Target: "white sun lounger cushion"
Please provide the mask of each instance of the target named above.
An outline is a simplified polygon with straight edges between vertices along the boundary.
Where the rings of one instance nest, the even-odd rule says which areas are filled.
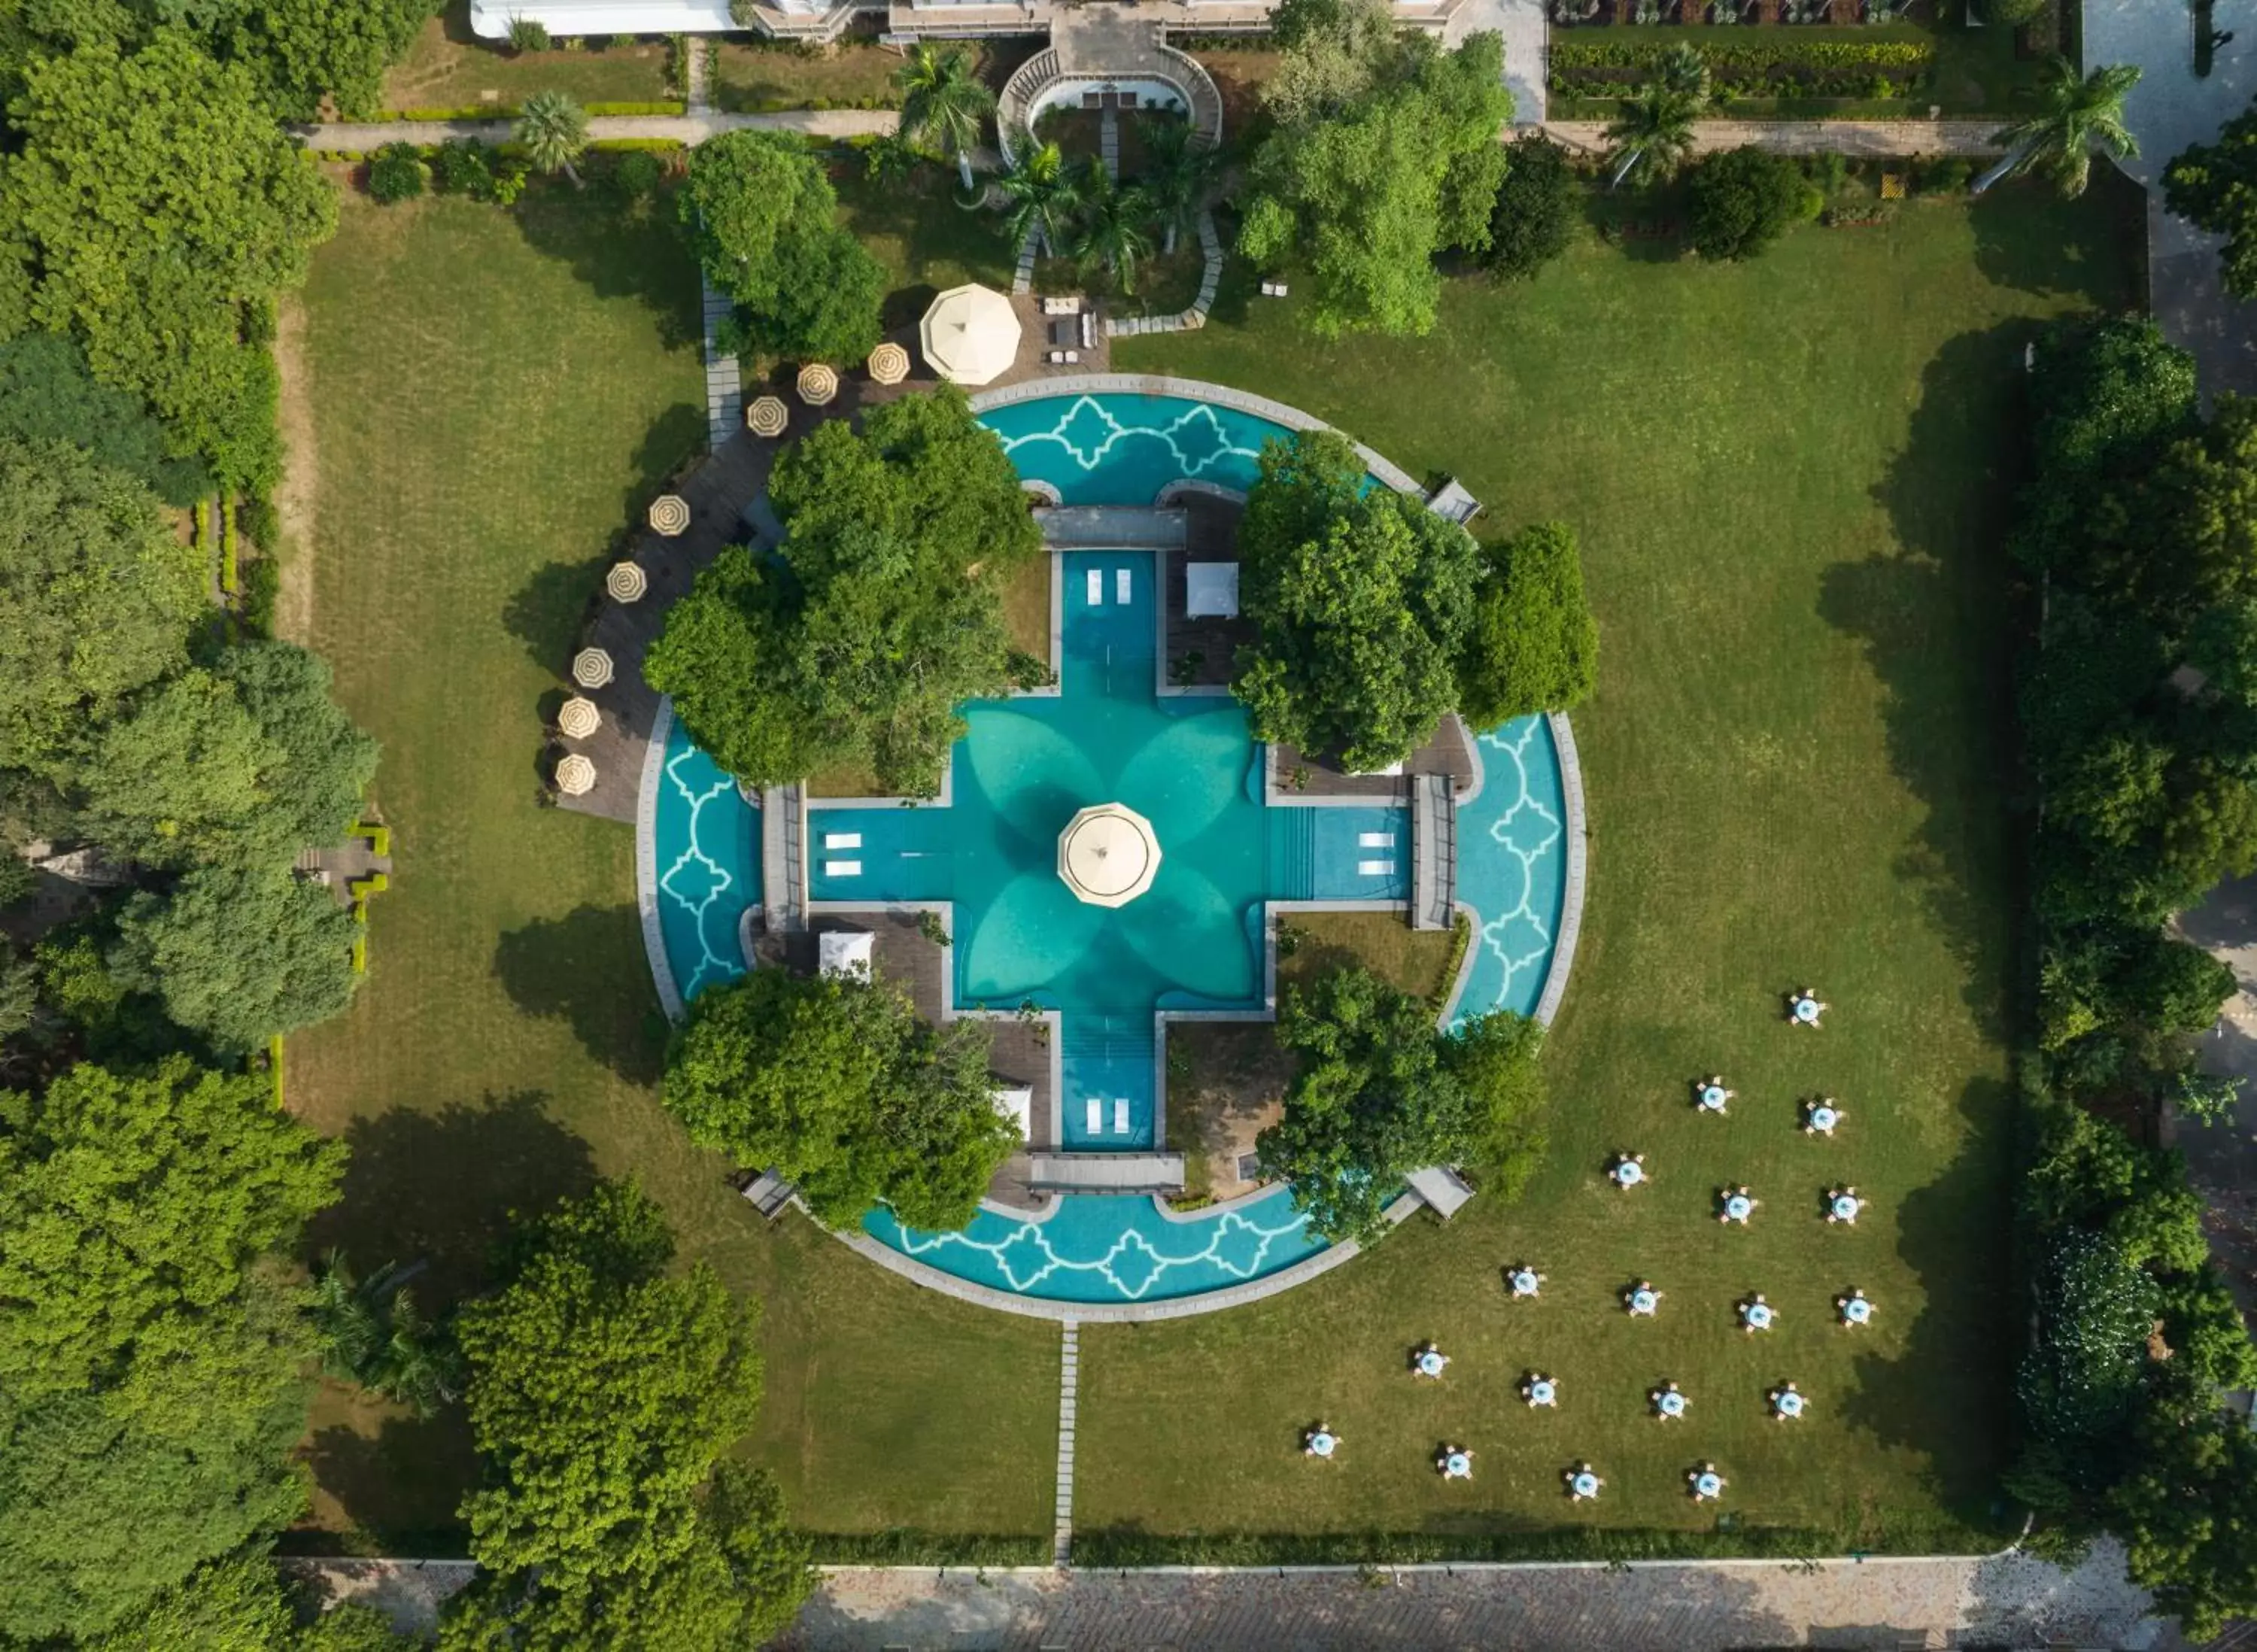
[[[824,872],[826,876],[834,878],[858,877],[862,873],[862,864],[858,860],[832,860],[824,862]]]
[[[1358,861],[1358,872],[1360,876],[1371,877],[1392,875],[1396,870],[1396,863],[1390,860],[1365,859]]]
[[[1125,1098],[1116,1098],[1114,1105],[1114,1128],[1116,1134],[1125,1134],[1130,1133],[1130,1102]]]
[[[860,850],[863,845],[862,836],[859,833],[825,833],[824,839],[824,847],[827,850]]]
[[[1372,831],[1359,834],[1358,848],[1392,848],[1396,842],[1395,835],[1390,832]],[[853,844],[845,846],[860,847],[859,839]]]
[[[1103,1104],[1101,1099],[1094,1097],[1087,1098],[1086,1112],[1086,1133],[1093,1135],[1101,1134],[1103,1131]]]
[[[1115,599],[1118,604],[1128,604],[1132,601],[1132,574],[1130,569],[1124,568],[1116,570],[1115,589]]]
[[[1104,602],[1104,585],[1102,570],[1093,568],[1086,573],[1086,600],[1090,606],[1102,606]]]

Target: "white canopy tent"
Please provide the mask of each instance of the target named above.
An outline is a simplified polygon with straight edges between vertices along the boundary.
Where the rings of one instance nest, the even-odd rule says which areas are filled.
[[[867,979],[873,973],[874,959],[874,935],[867,931],[826,931],[818,935],[818,956],[820,972],[826,977],[860,975]]]
[[[1029,1087],[1005,1087],[994,1091],[994,1104],[998,1113],[1015,1123],[1022,1141],[1029,1140],[1031,1133],[1032,1090]]]
[[[973,283],[944,291],[933,301],[920,323],[920,346],[927,362],[939,377],[965,386],[985,385],[1010,368],[1016,357],[1022,339],[1021,323],[1007,295]]]
[[[1239,614],[1239,564],[1235,561],[1190,561],[1185,564],[1186,592],[1185,618],[1194,618],[1206,617],[1235,618]]]

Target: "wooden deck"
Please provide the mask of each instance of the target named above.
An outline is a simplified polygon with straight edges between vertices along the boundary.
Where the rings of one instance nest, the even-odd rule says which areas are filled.
[[[1185,565],[1189,561],[1237,561],[1236,533],[1243,505],[1211,496],[1184,492],[1173,502],[1186,516],[1187,543],[1185,552],[1167,554],[1165,573],[1166,650],[1171,681],[1179,687],[1227,688],[1234,678],[1236,650],[1253,637],[1252,626],[1242,618],[1186,618]],[[1186,665],[1196,655],[1196,666]]]
[[[1282,743],[1271,747],[1273,780],[1282,799],[1350,798],[1410,802],[1419,774],[1448,775],[1454,795],[1462,794],[1471,785],[1475,771],[1469,738],[1454,713],[1444,716],[1434,737],[1404,760],[1402,773],[1392,775],[1355,774],[1345,772],[1336,763],[1311,759]],[[1297,767],[1307,772],[1306,785],[1294,789],[1287,781]]]

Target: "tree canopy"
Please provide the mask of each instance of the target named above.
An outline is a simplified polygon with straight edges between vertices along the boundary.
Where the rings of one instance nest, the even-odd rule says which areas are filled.
[[[1692,244],[1702,258],[1713,260],[1743,260],[1760,254],[1799,218],[1815,215],[1820,199],[1791,158],[1750,145],[1704,157],[1692,170],[1687,190]]]
[[[739,546],[725,551],[672,611],[645,664],[647,681],[674,698],[676,715],[725,768],[755,786],[793,780],[831,764],[868,762],[881,786],[925,795],[937,790],[949,745],[963,731],[958,702],[1001,692],[1010,682],[1011,657],[997,589],[1010,571],[1036,553],[1040,541],[1014,470],[994,434],[975,421],[959,391],[900,399],[871,411],[860,433],[831,420],[777,458],[770,496],[789,532],[782,559]]]
[[[1489,243],[1482,256],[1483,264],[1502,279],[1527,279],[1567,250],[1576,218],[1581,187],[1569,165],[1566,149],[1539,133],[1516,140],[1506,151],[1508,167],[1491,208]]]
[[[1319,430],[1266,447],[1239,531],[1242,609],[1255,638],[1241,650],[1236,688],[1259,738],[1289,743],[1312,756],[1336,757],[1353,770],[1375,770],[1401,759],[1429,738],[1456,697],[1456,661],[1473,616],[1477,547],[1462,527],[1427,510],[1421,500],[1381,486],[1362,491],[1363,462],[1338,434]]]
[[[157,995],[173,1020],[226,1051],[244,1052],[262,1047],[269,1036],[328,1019],[348,1006],[357,980],[350,962],[357,925],[323,887],[293,878],[286,865],[247,867],[221,865],[194,867],[181,876],[166,898],[145,890],[131,898],[118,917],[119,940],[110,958],[123,982]]]
[[[452,1610],[442,1636],[447,1648],[632,1648],[711,1652],[761,1642],[789,1622],[812,1583],[803,1547],[787,1528],[773,1483],[750,1471],[715,1465],[754,1421],[761,1387],[752,1315],[704,1264],[669,1275],[674,1241],[656,1205],[632,1184],[607,1183],[534,1224],[519,1245],[519,1263],[502,1290],[463,1309],[458,1331],[470,1369],[467,1408],[487,1474],[463,1506],[480,1578]]]
[[[737,131],[711,139],[695,149],[678,208],[708,279],[735,302],[739,346],[757,353],[838,363],[866,357],[879,342],[885,277],[874,258],[837,221],[837,199],[819,160],[795,137],[785,133]]]
[[[1500,136],[1514,109],[1503,82],[1502,37],[1480,32],[1447,53],[1423,32],[1397,30],[1385,0],[1284,0],[1273,21],[1284,59],[1263,98],[1277,124],[1252,159],[1239,249],[1260,265],[1297,258],[1310,271],[1309,324],[1323,337],[1361,330],[1424,335],[1434,324],[1440,286],[1433,255],[1453,244],[1477,252],[1489,244],[1491,209],[1507,166]]]
[[[725,1150],[740,1164],[775,1168],[796,1184],[821,1220],[849,1227],[881,1201],[910,1225],[954,1230],[970,1220],[994,1172],[1019,1144],[1014,1127],[996,1112],[985,1026],[963,1020],[937,1029],[919,1020],[897,989],[863,977],[800,977],[779,969],[763,969],[699,994],[669,1055],[662,1098],[699,1142]]]
[[[137,478],[166,504],[187,506],[209,491],[209,479],[194,460],[167,456],[163,427],[150,414],[139,398],[95,380],[77,344],[58,335],[34,332],[0,345],[0,437],[32,442],[63,441],[81,448],[98,466]]]
[[[2220,273],[2226,290],[2242,298],[2257,297],[2257,106],[2226,123],[2213,143],[2193,145],[2171,159],[2161,176],[2165,202],[2171,212],[2227,239],[2220,253]]]
[[[1577,541],[1572,528],[1549,522],[1528,526],[1511,540],[1482,547],[1485,570],[1475,594],[1473,616],[1458,663],[1458,709],[1469,726],[1483,731],[1517,717],[1569,710],[1587,698],[1595,686],[1598,630],[1585,600]]]
[[[241,347],[278,292],[303,279],[311,250],[335,229],[336,202],[309,156],[276,123],[248,68],[212,60],[185,32],[166,28],[131,56],[105,43],[30,61],[11,116],[23,146],[0,164],[0,339],[36,326],[76,337],[99,379],[144,396],[171,427],[174,451],[202,456],[223,481],[252,489],[272,484],[280,471],[274,367],[269,351]]]
[[[1278,1042],[1297,1059],[1280,1119],[1260,1133],[1257,1150],[1268,1172],[1290,1181],[1296,1206],[1307,1213],[1310,1231],[1329,1240],[1371,1238],[1384,1228],[1384,1210],[1410,1171],[1463,1158],[1475,1129],[1475,1105],[1458,1072],[1447,1059],[1432,1007],[1358,966],[1338,970],[1287,991],[1277,1020]]]
[[[244,10],[228,32],[229,53],[252,67],[273,110],[286,119],[308,121],[321,117],[325,94],[346,118],[365,119],[379,109],[384,73],[404,54],[434,10],[431,0],[260,0]]]
[[[1468,1138],[1463,1157],[1484,1179],[1485,1187],[1503,1198],[1516,1197],[1541,1161],[1547,1141],[1547,1093],[1540,1061],[1545,1029],[1532,1019],[1498,1009],[1472,1019],[1443,1042],[1444,1063],[1465,1090],[1468,1105]]]
[[[296,1295],[272,1260],[336,1192],[344,1152],[274,1108],[263,1079],[210,1072],[177,1055],[131,1074],[80,1064],[34,1093],[0,1094],[0,1635],[93,1639],[162,1605],[190,1574],[289,1521],[303,1504],[303,1479],[288,1456],[303,1429],[308,1339]]]
[[[202,560],[166,530],[155,498],[140,482],[100,465],[77,448],[0,435],[0,766],[47,766],[60,758],[88,724],[109,717],[133,693],[185,661],[187,627],[204,603]]]

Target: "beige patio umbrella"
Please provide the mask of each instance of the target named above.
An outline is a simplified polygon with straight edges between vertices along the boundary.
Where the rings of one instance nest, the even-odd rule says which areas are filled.
[[[623,604],[634,603],[646,593],[647,587],[647,575],[640,566],[629,559],[614,564],[606,575],[605,589],[613,599]]]
[[[839,388],[839,379],[836,370],[825,364],[811,363],[803,366],[797,376],[796,389],[801,399],[811,406],[825,405],[836,397]]]
[[[560,710],[557,721],[560,732],[570,738],[585,738],[596,732],[600,725],[600,713],[594,702],[584,696],[576,695],[567,701]]]
[[[885,385],[897,385],[906,379],[912,364],[906,349],[900,344],[889,341],[881,343],[872,352],[867,362],[868,375],[874,382]]]
[[[653,530],[663,536],[672,537],[682,533],[690,523],[690,511],[686,500],[677,495],[665,493],[654,500],[648,510],[648,524]]]
[[[555,781],[558,791],[566,796],[581,796],[591,790],[597,780],[597,770],[591,760],[581,753],[572,753],[562,759],[556,766]]]
[[[746,410],[746,426],[754,435],[771,439],[782,435],[787,427],[789,413],[786,403],[778,396],[764,395],[755,399]]]
[[[591,646],[579,651],[572,661],[571,674],[574,681],[584,688],[593,689],[607,686],[613,679],[613,664],[608,653],[602,648]]]
[[[942,292],[929,308],[920,324],[920,343],[927,362],[940,377],[962,385],[985,385],[1008,369],[1015,360],[1022,337],[1020,321],[1007,296],[990,288],[971,283]]]

